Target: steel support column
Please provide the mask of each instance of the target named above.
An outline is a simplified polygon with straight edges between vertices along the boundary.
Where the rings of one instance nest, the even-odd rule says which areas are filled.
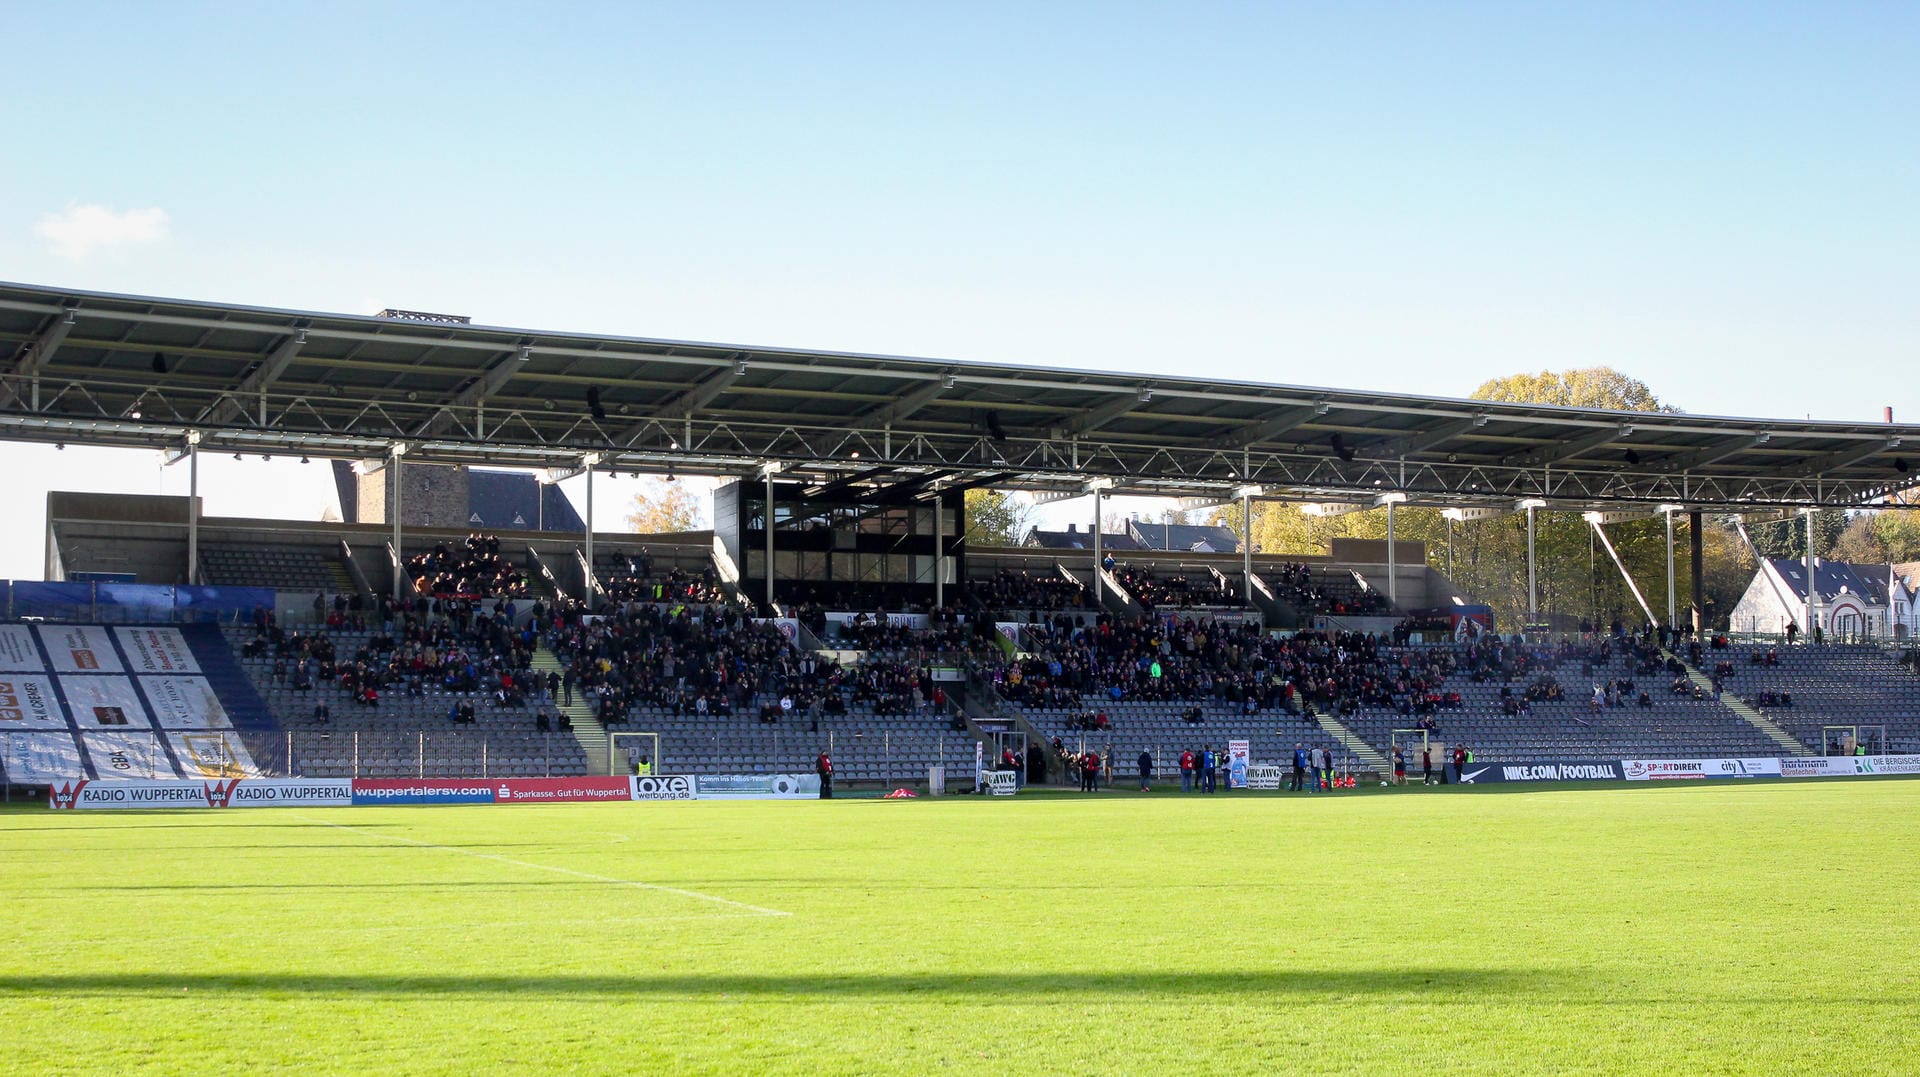
[[[393,489],[391,501],[392,521],[392,531],[393,597],[396,603],[403,602],[405,594],[405,562],[403,542],[402,509],[403,505],[402,462],[405,448],[397,443],[390,452],[388,467]]]
[[[199,545],[199,520],[200,514],[197,487],[197,452],[200,436],[198,431],[189,431],[187,452],[189,467],[189,482],[187,552],[187,582],[191,585],[201,584],[201,576],[198,559]]]
[[[1691,608],[1692,626],[1697,635],[1705,630],[1704,550],[1702,519],[1703,514],[1697,510],[1689,513],[1689,536]]]

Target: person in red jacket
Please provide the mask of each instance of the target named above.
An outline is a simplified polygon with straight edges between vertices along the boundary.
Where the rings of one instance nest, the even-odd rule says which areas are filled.
[[[832,784],[833,764],[827,752],[823,750],[816,759],[816,769],[820,783],[820,799],[832,799]]]
[[[1179,758],[1182,793],[1192,793],[1196,763],[1195,754],[1190,750],[1185,750]]]
[[[1097,792],[1102,763],[1100,754],[1096,751],[1090,749],[1082,758],[1082,792]]]
[[[1454,780],[1458,782],[1464,779],[1464,767],[1468,758],[1468,753],[1463,746],[1456,745],[1452,752],[1452,760],[1454,768]]]

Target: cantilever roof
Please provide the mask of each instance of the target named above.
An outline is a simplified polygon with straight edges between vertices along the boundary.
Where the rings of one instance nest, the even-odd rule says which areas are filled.
[[[574,466],[589,452],[613,469],[747,475],[768,461],[815,481],[983,483],[1068,496],[1094,477],[1113,478],[1115,491],[1222,500],[1243,484],[1260,485],[1269,497],[1340,501],[1400,490],[1416,503],[1507,505],[1536,496],[1562,507],[1646,505],[1866,504],[1907,485],[1920,453],[1920,426],[1632,413],[1231,381],[412,321],[0,284],[0,438],[179,449],[193,430],[206,448],[372,458],[403,442],[408,459],[540,467]]]

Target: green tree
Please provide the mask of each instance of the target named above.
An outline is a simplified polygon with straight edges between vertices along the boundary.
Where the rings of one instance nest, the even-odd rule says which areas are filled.
[[[1676,411],[1680,410],[1661,403],[1645,383],[1610,367],[1598,367],[1516,374],[1483,382],[1471,395],[1471,399],[1631,411]]]
[[[969,545],[1016,546],[1029,528],[1033,507],[1024,497],[1003,491],[980,488],[972,488],[965,491],[965,524],[964,539]]]
[[[1770,520],[1763,520],[1749,515],[1745,525],[1755,547],[1762,557],[1802,559],[1806,553],[1806,519],[1797,512],[1789,510]],[[1815,555],[1826,558],[1849,524],[1848,516],[1844,509],[1831,508],[1818,510],[1815,515]]]
[[[1874,513],[1860,512],[1852,517],[1825,556],[1837,561],[1871,564],[1886,563],[1889,558],[1877,528]]]
[[[684,484],[649,478],[633,496],[625,521],[631,531],[642,534],[684,532],[702,529],[702,514],[699,503]]]

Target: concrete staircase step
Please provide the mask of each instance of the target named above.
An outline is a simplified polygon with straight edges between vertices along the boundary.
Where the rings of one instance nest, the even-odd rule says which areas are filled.
[[[589,775],[609,775],[615,773],[610,757],[608,732],[581,694],[576,694],[572,703],[563,706],[555,704],[569,719],[572,734],[585,756]],[[551,672],[565,674],[565,667],[547,646],[542,642],[537,645],[531,661],[531,668],[542,677]]]
[[[1743,701],[1723,693],[1718,701],[1751,725],[1774,740],[1787,754],[1795,756],[1811,756],[1813,751],[1791,734]],[[1711,678],[1702,671],[1682,660],[1690,681],[1701,689],[1711,693],[1713,689]]]
[[[1339,741],[1368,766],[1379,772],[1391,771],[1390,761],[1344,725],[1332,713],[1320,712],[1315,715],[1323,730]]]

